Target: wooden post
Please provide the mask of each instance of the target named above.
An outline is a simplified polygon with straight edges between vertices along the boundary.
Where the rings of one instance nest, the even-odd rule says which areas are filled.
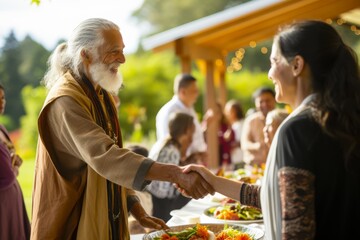
[[[186,73],[191,74],[191,58],[188,56],[183,56],[179,57],[181,58],[181,71],[182,73]]]
[[[219,101],[222,105],[224,107],[227,101],[227,91],[226,87],[225,70],[226,72],[225,60],[223,59],[221,60],[217,60],[216,62],[216,66],[217,72],[219,76],[219,93],[218,91],[219,97]]]
[[[208,125],[206,133],[207,148],[208,158],[208,167],[211,169],[218,168],[219,164],[219,155],[218,138],[217,134],[218,130],[218,124],[211,123],[213,124]],[[215,69],[213,61],[206,61],[206,84],[205,95],[204,93],[205,99],[206,109],[215,108],[216,102],[216,97],[214,83],[214,75]]]

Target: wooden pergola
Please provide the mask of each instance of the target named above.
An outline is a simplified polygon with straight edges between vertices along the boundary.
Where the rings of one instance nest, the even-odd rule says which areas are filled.
[[[144,39],[142,43],[146,50],[161,51],[167,49],[173,49],[175,53],[181,60],[181,71],[185,73],[191,73],[191,63],[196,60],[206,66],[204,73],[206,79],[204,109],[215,106],[217,100],[223,103],[227,100],[225,79],[226,69],[226,64],[225,59],[228,54],[242,47],[246,47],[252,42],[258,42],[273,37],[280,25],[298,20],[309,19],[317,19],[321,20],[342,18],[354,24],[360,25],[360,0],[254,0],[192,22],[191,22]],[[218,166],[218,148],[217,131],[216,126],[210,126],[207,132],[207,137],[209,161],[209,167],[213,168]],[[215,78],[219,79],[218,96],[216,96],[214,81]]]

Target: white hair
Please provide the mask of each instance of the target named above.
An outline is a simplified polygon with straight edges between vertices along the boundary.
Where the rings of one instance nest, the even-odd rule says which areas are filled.
[[[67,42],[59,44],[49,58],[48,63],[49,68],[43,79],[43,83],[47,89],[50,89],[56,82],[66,71],[71,70],[76,77],[80,77],[80,70],[82,63],[81,53],[84,49],[89,52],[94,56],[98,55],[97,48],[102,45],[104,40],[103,33],[104,30],[109,30],[114,29],[119,31],[119,27],[112,22],[105,19],[97,18],[92,18],[84,21],[75,28],[71,37]]]

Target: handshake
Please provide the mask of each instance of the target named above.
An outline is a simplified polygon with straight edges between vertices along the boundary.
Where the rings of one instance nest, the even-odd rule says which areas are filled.
[[[204,166],[200,165],[191,164],[180,168],[182,171],[178,174],[173,175],[175,176],[174,182],[175,186],[181,194],[187,197],[191,197],[195,199],[203,198],[205,196],[209,194],[213,195],[215,192],[214,185],[213,185],[216,177],[213,173]]]

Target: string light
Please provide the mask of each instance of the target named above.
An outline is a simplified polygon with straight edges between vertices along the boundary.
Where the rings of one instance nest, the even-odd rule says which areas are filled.
[[[257,45],[255,41],[251,41],[249,44],[251,48],[255,48]]]
[[[268,51],[267,47],[263,47],[262,46],[261,51],[263,54],[267,54],[268,52]]]
[[[235,56],[231,59],[230,65],[226,67],[227,72],[232,73],[236,71],[240,71],[243,67],[242,63],[241,63],[245,56],[245,52],[246,52],[244,48],[240,48],[235,52]],[[328,18],[324,20],[324,21],[329,24],[336,24],[340,26],[344,25],[348,25],[350,29],[355,35],[359,36],[360,34],[360,28],[359,28],[355,25],[351,25],[345,20],[341,18],[335,19]],[[263,55],[268,54],[269,50],[267,47],[262,47],[261,46],[260,51]],[[250,41],[248,45],[252,48],[256,48],[258,46],[257,45],[256,41]]]
[[[329,18],[325,20],[326,23],[331,24],[333,23],[332,19]]]
[[[339,26],[344,24],[345,22],[346,24],[346,21],[340,18],[338,19],[336,20],[338,21],[336,21]]]

